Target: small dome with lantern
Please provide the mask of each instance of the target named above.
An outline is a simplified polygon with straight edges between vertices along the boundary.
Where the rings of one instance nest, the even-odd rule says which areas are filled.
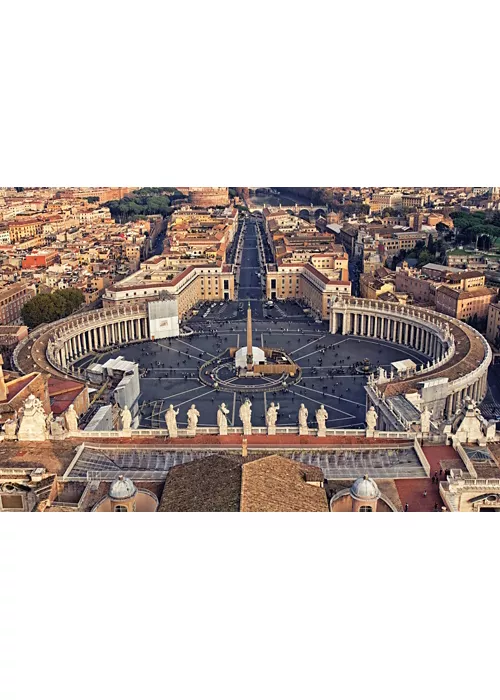
[[[121,475],[112,482],[109,491],[109,495],[110,499],[120,501],[132,498],[137,494],[137,488],[131,479]]]
[[[350,492],[352,498],[359,501],[370,501],[379,499],[380,495],[380,491],[375,481],[367,475],[357,479],[351,487]]]

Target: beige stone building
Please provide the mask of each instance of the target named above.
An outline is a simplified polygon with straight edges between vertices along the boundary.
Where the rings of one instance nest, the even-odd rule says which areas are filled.
[[[490,304],[496,299],[497,294],[497,290],[489,288],[483,287],[467,291],[450,288],[446,285],[442,285],[436,292],[436,311],[449,315],[460,320],[470,321],[477,317],[477,319],[483,319],[487,317]]]
[[[11,325],[16,323],[21,317],[21,309],[25,303],[35,296],[35,290],[34,286],[27,283],[17,282],[0,289],[0,325]]]
[[[452,512],[466,512],[470,513],[493,512],[500,512],[500,478],[477,478],[460,469],[452,470],[446,481],[440,483],[440,494],[448,510]]]
[[[333,271],[320,271],[309,262],[304,263],[299,262],[295,263],[284,263],[278,266],[274,265],[267,265],[266,287],[267,298],[271,300],[278,299],[301,299],[324,320],[329,319],[329,311],[332,297],[347,295],[351,295],[351,284],[346,277],[345,271],[341,270]]]
[[[487,326],[485,335],[489,342],[496,346],[500,345],[499,344],[496,339],[500,339],[500,303],[493,303],[489,305],[488,310]]]
[[[177,300],[180,319],[200,301],[226,301],[234,299],[234,274],[230,265],[190,265],[186,267],[174,269],[165,267],[165,260],[162,256],[148,260],[139,271],[108,288],[103,295],[103,304],[105,308],[126,303],[134,303],[158,299],[165,294]]]

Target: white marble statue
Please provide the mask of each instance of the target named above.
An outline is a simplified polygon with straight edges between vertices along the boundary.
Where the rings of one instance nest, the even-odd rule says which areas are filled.
[[[431,417],[432,413],[426,405],[421,414],[420,422],[421,432],[424,434],[428,434],[430,431],[431,421]]]
[[[121,424],[121,431],[130,431],[132,422],[132,415],[127,405],[122,410],[120,414]]]
[[[224,436],[228,434],[228,425],[227,416],[229,412],[224,402],[219,407],[217,414],[217,423],[219,430],[219,434]]]
[[[4,423],[3,427],[5,434],[5,440],[15,440],[17,431],[18,424],[16,419],[10,418]]]
[[[169,437],[174,438],[178,437],[177,421],[176,417],[179,413],[179,409],[175,410],[171,403],[166,412],[166,423],[169,435]]]
[[[49,428],[50,436],[54,439],[58,439],[60,440],[65,438],[66,429],[65,428],[64,420],[61,416],[51,420]]]
[[[239,413],[239,417],[242,422],[243,426],[243,435],[251,435],[252,431],[251,418],[252,413],[251,408],[252,404],[248,398],[246,398],[244,403],[240,406]]]
[[[76,432],[78,429],[78,417],[73,404],[71,404],[66,411],[64,415],[67,429],[70,432]]]
[[[316,419],[318,426],[318,437],[326,437],[326,422],[328,419],[328,414],[323,404],[316,412]]]
[[[280,409],[280,405],[275,405],[273,401],[269,407],[266,413],[266,419],[267,429],[268,435],[276,435],[276,425],[278,417],[278,413]]]
[[[22,441],[26,440],[33,441],[45,441],[48,436],[46,422],[46,414],[43,408],[42,402],[31,393],[23,403],[22,415],[19,427],[18,436],[18,440]]]
[[[196,408],[195,404],[192,404],[190,408],[187,412],[187,429],[189,434],[195,435],[200,415],[199,411]]]
[[[365,420],[366,420],[367,431],[372,432],[376,430],[377,421],[378,419],[378,415],[375,409],[372,405],[368,411],[367,411]]]
[[[307,422],[308,418],[308,410],[303,403],[302,403],[299,409],[298,416],[299,434],[308,434],[308,426]]]
[[[280,409],[280,405],[275,405],[273,401],[269,407],[266,414],[266,422],[268,427],[275,427],[278,417],[278,412]]]
[[[379,370],[378,377],[379,383],[387,381],[387,372],[384,367],[380,367]]]

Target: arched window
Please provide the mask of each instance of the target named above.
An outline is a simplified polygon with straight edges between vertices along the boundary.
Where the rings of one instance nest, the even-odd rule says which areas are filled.
[[[361,506],[359,510],[359,512],[372,512],[372,507],[370,506]]]
[[[114,509],[115,512],[128,512],[128,510],[125,506],[121,505],[116,505]]]

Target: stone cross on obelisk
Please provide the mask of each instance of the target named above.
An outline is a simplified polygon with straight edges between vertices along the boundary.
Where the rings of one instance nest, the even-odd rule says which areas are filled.
[[[251,308],[250,301],[248,301],[247,316],[247,370],[252,372],[254,363],[253,358],[253,349],[252,326],[252,321]]]

